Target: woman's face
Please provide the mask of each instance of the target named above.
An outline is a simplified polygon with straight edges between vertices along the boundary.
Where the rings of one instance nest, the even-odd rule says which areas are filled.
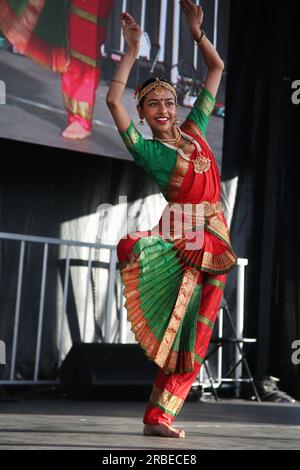
[[[149,92],[146,96],[144,102],[143,108],[137,107],[141,118],[145,118],[152,131],[154,135],[159,135],[166,132],[170,131],[174,127],[176,118],[176,114],[177,108],[175,102],[175,98],[172,92],[166,89],[162,93],[158,95],[153,91]]]

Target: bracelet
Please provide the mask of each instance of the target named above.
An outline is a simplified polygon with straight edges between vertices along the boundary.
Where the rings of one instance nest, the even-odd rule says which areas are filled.
[[[126,83],[119,80],[113,79],[112,78],[111,82],[116,82],[121,84],[125,86],[126,86]]]
[[[201,34],[199,40],[197,40],[193,39],[195,43],[199,46],[202,44],[207,36],[204,30],[201,30]]]

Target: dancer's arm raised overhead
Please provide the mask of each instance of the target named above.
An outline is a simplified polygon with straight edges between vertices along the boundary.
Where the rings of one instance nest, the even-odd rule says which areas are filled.
[[[189,29],[194,39],[200,47],[203,58],[207,66],[207,75],[204,84],[204,88],[210,92],[215,97],[217,93],[221,79],[224,66],[223,62],[215,48],[205,35],[201,29],[203,18],[203,12],[201,6],[197,6],[192,0],[180,0],[181,7],[186,17]]]
[[[127,50],[124,55],[119,67],[114,76],[107,94],[106,101],[117,127],[120,132],[126,131],[130,125],[131,119],[122,101],[123,96],[130,72],[136,60],[139,51],[141,34],[141,29],[134,19],[129,13],[125,12],[120,15],[121,21],[121,26],[126,44],[127,44]]]

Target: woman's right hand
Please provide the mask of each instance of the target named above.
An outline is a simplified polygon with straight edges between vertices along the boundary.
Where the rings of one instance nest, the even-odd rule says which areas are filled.
[[[129,48],[130,47],[138,47],[140,43],[140,40],[142,32],[140,26],[136,23],[134,19],[128,12],[123,12],[125,13],[121,13],[120,17],[121,21],[121,25],[125,41]]]

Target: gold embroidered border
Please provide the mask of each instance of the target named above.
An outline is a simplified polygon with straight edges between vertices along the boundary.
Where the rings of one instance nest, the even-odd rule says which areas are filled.
[[[127,148],[131,151],[133,151],[136,145],[140,138],[140,134],[139,133],[136,129],[132,121],[131,121],[130,125],[127,131],[121,132],[120,134]]]
[[[216,273],[214,272],[221,273],[225,273],[231,270],[236,263],[237,259],[235,255],[231,252],[229,250],[225,250],[223,253],[217,254],[212,253],[208,252],[204,252],[203,256],[202,265],[201,269],[209,272]]]
[[[78,7],[72,4],[71,7],[71,12],[76,15],[82,18],[95,24],[99,23],[98,22],[98,18],[97,16]]]
[[[174,200],[176,197],[179,191],[189,166],[189,162],[183,159],[177,154],[176,159],[176,163],[171,175],[170,176],[167,189],[167,194],[168,200]]]
[[[150,398],[150,402],[155,406],[157,406],[173,416],[175,416],[180,410],[184,402],[185,401],[170,392],[166,390],[159,389],[154,386]]]
[[[99,25],[104,28],[106,28],[108,23],[108,22],[107,18],[102,18],[95,15],[76,6],[72,4],[71,7],[71,12],[76,15],[84,19],[85,20],[92,22],[94,24]]]
[[[191,120],[188,119],[182,124],[181,129],[184,131],[190,132],[192,134],[197,135],[201,137],[203,137],[203,135],[199,127]]]
[[[198,315],[198,322],[202,323],[209,327],[209,328],[213,329],[214,325],[214,322],[213,322],[209,319],[206,317],[202,315]]]
[[[185,132],[201,137],[201,138],[205,143],[211,152],[212,150],[206,138],[194,121],[190,120],[191,119],[186,119],[186,120],[181,127],[181,129]]]
[[[131,128],[128,133],[128,134],[133,146],[135,146],[140,138],[140,135],[134,126],[133,124]]]
[[[185,271],[175,306],[173,311],[168,325],[156,356],[155,361],[159,366],[163,368],[169,354],[176,335],[181,322],[191,297],[198,278],[199,274],[196,270],[189,269]]]
[[[201,356],[195,353],[194,354],[194,360],[200,364],[201,365],[203,364],[204,360]]]
[[[231,246],[230,243],[229,231],[223,220],[222,220],[216,216],[212,216],[214,217],[208,217],[207,220],[207,229],[216,232],[216,234],[220,236],[225,242]]]
[[[126,146],[129,150],[133,150],[134,148],[133,144],[130,138],[127,133],[122,133],[121,135],[122,139],[124,142]]]
[[[219,280],[212,277],[208,277],[205,282],[209,284],[219,288],[223,291],[224,291],[225,285],[225,283]]]
[[[164,367],[164,373],[183,373],[192,372],[194,369],[194,351],[183,352],[185,351],[171,351],[168,357]]]
[[[95,68],[99,68],[101,65],[101,59],[98,59],[96,60],[92,58],[73,49],[70,50],[70,55],[75,58],[88,65]]]
[[[93,107],[89,105],[89,103],[82,101],[78,101],[69,97],[69,96],[64,93],[63,96],[66,109],[73,113],[73,114],[77,114],[81,116],[85,119],[90,121],[92,120],[93,112]]]
[[[194,106],[198,108],[203,111],[203,112],[206,116],[210,116],[213,110],[215,105],[214,101],[212,101],[212,99],[206,95],[202,95],[200,94],[194,104]]]

